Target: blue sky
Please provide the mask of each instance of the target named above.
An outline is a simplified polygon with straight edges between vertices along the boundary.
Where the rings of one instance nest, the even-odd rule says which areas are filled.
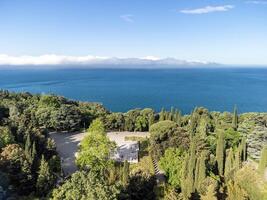
[[[192,0],[0,0],[0,54],[5,54],[11,56],[20,56],[24,55],[37,56],[48,54],[79,56],[89,55],[115,57],[138,57],[153,56],[162,58],[169,57],[185,60],[197,60],[233,64],[252,64],[267,65],[267,1],[254,1],[236,0],[232,1]]]

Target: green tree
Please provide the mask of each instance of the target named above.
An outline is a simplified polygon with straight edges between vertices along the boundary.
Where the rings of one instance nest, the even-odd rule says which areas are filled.
[[[234,168],[237,170],[241,168],[241,163],[242,165],[241,158],[242,149],[239,148],[241,147],[238,147],[235,152],[234,163]]]
[[[25,150],[24,148],[25,154],[27,158],[30,162],[32,161],[31,154],[31,139],[30,134],[27,134],[27,137],[25,143]]]
[[[195,187],[198,191],[205,178],[206,178],[206,156],[207,152],[203,151],[200,156],[197,160],[196,170],[195,177]]]
[[[154,114],[150,114],[149,117],[149,127],[151,127],[155,122],[155,118]]]
[[[247,199],[247,195],[245,191],[235,182],[233,181],[229,181],[229,183],[227,185],[227,200],[245,200]]]
[[[103,122],[99,119],[95,119],[91,124],[88,130],[89,133],[96,133],[105,134],[105,128]]]
[[[76,163],[82,168],[87,168],[92,169],[97,171],[106,169],[112,162],[109,158],[110,154],[113,153],[114,150],[116,146],[114,142],[110,141],[105,132],[103,132],[104,128],[103,124],[100,120],[96,119],[92,123],[89,128],[89,131],[81,142],[80,148],[77,156]]]
[[[232,124],[232,128],[235,130],[237,130],[238,126],[238,117],[237,108],[235,105],[234,110]]]
[[[54,182],[54,178],[50,171],[50,169],[48,163],[44,158],[44,156],[42,156],[39,169],[38,176],[36,184],[36,188],[38,195],[42,196],[46,196],[46,195],[52,187]]]
[[[183,162],[185,157],[185,153],[178,148],[168,148],[165,152],[163,157],[160,158],[159,164],[160,168],[164,171],[167,177],[168,181],[171,185],[179,188],[181,185],[182,174],[182,170]]]
[[[233,150],[231,147],[228,151],[225,163],[225,169],[224,174],[227,178],[228,176],[233,169],[234,167],[234,155]]]
[[[162,108],[160,113],[159,114],[159,121],[164,121],[165,119],[165,110],[166,109]]]
[[[212,184],[208,186],[207,191],[205,195],[201,195],[201,200],[217,200],[215,188],[216,187]]]
[[[246,138],[244,137],[243,136],[241,142],[240,147],[242,150],[242,161],[246,161],[247,159],[247,147]]]
[[[122,184],[125,188],[126,187],[129,181],[129,167],[130,167],[128,162],[129,161],[125,160],[123,165],[122,176]]]
[[[69,179],[61,186],[53,190],[51,199],[56,200],[62,199],[71,200],[77,200],[75,199],[84,200],[95,200],[99,199],[104,200],[114,200],[118,199],[119,190],[118,185],[113,185],[115,184],[110,185],[106,179],[104,174],[100,174],[93,171],[77,171],[72,175],[70,179]]]
[[[140,115],[140,117],[139,115],[136,119],[135,126],[135,131],[147,131],[149,126],[148,122],[149,123],[145,116]]]
[[[5,147],[6,145],[11,144],[14,142],[14,137],[9,129],[10,128],[4,127],[0,127],[0,149]]]
[[[216,134],[218,134],[216,150],[216,158],[219,174],[221,176],[223,175],[224,167],[224,152],[225,144],[224,135],[223,131],[220,131]]]
[[[188,168],[188,174],[187,178],[189,182],[188,183],[188,190],[192,193],[193,193],[195,189],[194,187],[195,183],[194,185],[195,176],[196,162],[196,142],[194,137],[193,140],[191,143],[190,150],[190,154]]]
[[[258,170],[260,173],[261,174],[263,175],[266,169],[267,165],[267,144],[262,150],[260,159],[259,163]]]
[[[167,120],[165,121],[161,121],[152,125],[149,130],[150,134],[150,141],[151,151],[152,155],[156,157],[158,159],[163,155],[165,150],[169,147],[178,147],[182,149],[187,150],[189,147],[189,143],[190,143],[188,134],[184,129],[180,127],[174,122]]]
[[[126,113],[125,116],[125,125],[124,127],[126,131],[134,131],[135,129],[135,124],[138,116],[140,116],[140,114],[141,110],[137,109],[133,110],[131,110]]]
[[[189,164],[189,156],[188,153],[185,157],[185,158],[183,162],[182,172],[181,176],[182,174],[181,183],[181,192],[184,199],[188,199],[191,195],[191,193],[189,185],[189,179],[186,177],[188,177],[189,169],[188,170]]]

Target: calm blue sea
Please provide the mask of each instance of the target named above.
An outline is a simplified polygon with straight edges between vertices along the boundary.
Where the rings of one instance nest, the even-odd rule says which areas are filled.
[[[159,111],[162,107],[169,108],[172,106],[179,108],[184,113],[189,113],[196,106],[202,106],[206,107],[210,110],[223,111],[232,111],[234,106],[237,105],[240,112],[256,111],[267,112],[267,69],[261,68],[256,69],[240,68],[231,69],[229,68],[219,69],[159,69],[155,70],[135,69],[76,69],[54,70],[0,70],[0,88],[15,91],[26,91],[34,93],[55,93],[72,99],[86,101],[101,102],[109,109],[113,111],[126,111],[133,108],[140,108],[151,107]]]

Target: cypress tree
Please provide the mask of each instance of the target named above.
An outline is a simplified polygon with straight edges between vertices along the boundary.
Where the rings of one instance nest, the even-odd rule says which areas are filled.
[[[199,174],[200,162],[200,158],[201,157],[197,158],[195,170],[194,177],[194,188],[197,189],[198,189],[199,181]]]
[[[149,117],[149,127],[155,123],[154,114],[150,114]]]
[[[227,200],[242,200],[249,199],[246,197],[248,197],[245,191],[235,182],[231,180],[227,185]]]
[[[52,174],[50,172],[49,166],[47,161],[45,160],[43,154],[42,156],[39,169],[38,176],[36,184],[37,193],[41,196],[45,195],[51,188],[53,184],[54,179],[53,178]]]
[[[224,175],[227,177],[231,170],[233,169],[234,165],[234,157],[233,150],[231,147],[228,151],[225,164],[225,170]]]
[[[165,110],[166,109],[162,108],[160,113],[159,116],[159,121],[164,121],[165,119]]]
[[[187,154],[184,160],[183,165],[182,171],[181,184],[181,189],[182,195],[184,199],[188,199],[191,195],[191,191],[189,191],[189,186],[188,188],[189,183],[188,178],[189,168],[188,170],[189,166],[189,157],[191,157]]]
[[[196,164],[196,146],[195,137],[191,143],[190,150],[190,154],[188,168],[188,177],[187,175],[188,183],[188,190],[190,193],[190,194],[195,191],[194,184],[194,179],[195,179],[194,175]]]
[[[24,147],[25,154],[28,160],[31,162],[31,141],[30,134],[27,134],[27,137],[25,143],[25,149]]]
[[[244,137],[243,137],[241,142],[242,156],[242,161],[246,161],[247,157],[247,151],[246,144],[247,146],[246,142],[246,138]]]
[[[235,105],[234,110],[232,122],[232,126],[235,131],[237,130],[238,126],[238,117],[237,108]]]
[[[180,127],[181,125],[181,112],[177,110],[176,111],[175,116],[175,120]]]
[[[258,169],[259,173],[263,175],[265,172],[265,170],[267,166],[267,144],[262,150],[260,159]]]
[[[129,162],[126,160],[125,159],[123,166],[122,183],[124,187],[126,187],[128,183],[129,179]]]
[[[34,141],[32,146],[31,157],[32,161],[34,161],[36,157],[37,154],[35,141]]]
[[[241,150],[240,146],[236,149],[234,161],[234,165],[235,169],[238,169],[236,170],[240,169],[241,165],[241,154],[242,148]]]
[[[207,152],[203,151],[200,156],[199,161],[198,177],[198,181],[197,188],[198,190],[205,179],[206,177],[206,153]]]
[[[223,175],[224,167],[224,152],[225,144],[224,135],[223,131],[219,131],[218,134],[216,150],[216,158],[219,174],[221,176]]]
[[[212,184],[210,184],[207,189],[207,191],[205,195],[201,195],[201,200],[217,200],[215,188],[216,187]]]
[[[175,111],[173,107],[171,107],[170,115],[170,119],[171,121],[175,121]]]

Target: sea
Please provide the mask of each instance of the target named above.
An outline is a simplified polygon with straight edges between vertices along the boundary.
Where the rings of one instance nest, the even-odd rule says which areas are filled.
[[[17,92],[27,92],[43,94],[57,94],[75,100],[94,102],[99,102],[112,112],[125,112],[131,109],[138,108],[152,108],[158,111],[162,108],[169,109],[173,107],[180,109],[185,114],[190,113],[195,107],[200,106],[205,107],[211,111],[232,111],[236,104],[240,113],[249,112],[267,112],[267,68],[247,67],[230,68],[207,68],[157,69],[78,69],[74,68],[66,69],[5,69],[0,70],[0,89],[4,89]]]

